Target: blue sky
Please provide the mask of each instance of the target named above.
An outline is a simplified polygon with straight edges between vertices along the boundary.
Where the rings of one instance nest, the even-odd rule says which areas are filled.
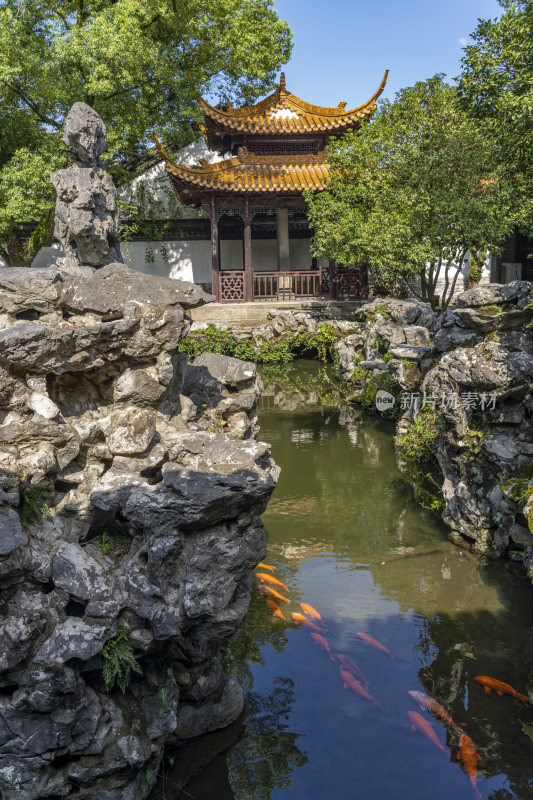
[[[285,68],[288,90],[316,105],[333,106],[344,100],[349,108],[362,104],[377,90],[386,67],[390,70],[387,86],[382,96],[392,99],[396,91],[442,71],[451,79],[459,74],[462,48],[477,25],[477,19],[500,17],[502,9],[496,0],[351,0],[273,0],[279,17],[287,19],[294,35],[293,56]]]

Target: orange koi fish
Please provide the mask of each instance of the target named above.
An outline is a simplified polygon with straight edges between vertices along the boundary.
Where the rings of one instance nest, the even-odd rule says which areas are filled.
[[[273,600],[267,599],[266,602],[267,606],[271,609],[274,617],[277,617],[284,621],[285,621],[285,617],[279,607]]]
[[[421,709],[425,708],[437,718],[452,728],[457,732],[462,732],[461,726],[452,719],[441,705],[432,698],[422,692],[413,690],[408,692],[408,693]]]
[[[306,603],[300,603],[300,606],[305,613],[313,618],[318,620],[322,620],[320,613],[310,605]]]
[[[279,600],[289,603],[288,599],[276,591],[266,586],[258,586],[258,591],[262,594],[267,594]]]
[[[417,712],[409,711],[408,716],[411,722],[411,730],[413,731],[418,730],[423,735],[435,744],[438,748],[444,752],[448,752],[439,740],[430,722]]]
[[[292,612],[291,616],[297,624],[302,624],[306,627],[319,633],[325,633],[325,629],[318,626],[308,619],[302,614],[296,612]]]
[[[361,639],[368,645],[387,654],[391,659],[393,656],[389,649],[381,643],[366,633],[358,632],[356,635]]]
[[[380,707],[379,701],[367,692],[359,681],[355,679],[351,673],[341,668],[340,673],[343,680],[344,686],[345,689],[349,688],[355,693],[374,703],[378,707]]]
[[[519,693],[506,683],[487,676],[477,676],[473,679],[483,686],[486,693],[489,694],[493,688],[499,696],[503,696],[503,694],[508,694],[521,701],[527,706],[530,702],[527,696]]]
[[[362,683],[366,691],[368,691],[370,684],[368,680],[356,663],[350,657],[343,654],[337,653],[337,657],[343,669],[348,672]]]
[[[262,581],[260,582],[265,582],[274,585],[279,585],[287,591],[289,591],[288,587],[284,583],[267,573],[260,573],[260,572],[255,575]]]
[[[329,657],[332,662],[336,662],[336,658],[331,650],[330,646],[325,637],[318,633],[312,633],[310,634],[313,641],[316,645],[328,653]]]
[[[276,570],[275,569],[275,567],[262,563],[264,562],[259,562],[256,568],[260,568],[265,569],[272,571]]]
[[[477,787],[477,762],[481,757],[476,751],[475,746],[471,738],[463,733],[461,736],[459,746],[459,751],[457,754],[457,759],[462,759],[463,765],[474,790],[476,797],[481,800],[481,795]]]

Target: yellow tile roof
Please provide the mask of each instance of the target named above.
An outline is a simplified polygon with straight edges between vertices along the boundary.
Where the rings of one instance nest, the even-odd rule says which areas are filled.
[[[324,151],[313,155],[296,155],[262,156],[251,153],[244,147],[239,148],[237,156],[210,165],[202,159],[199,169],[189,168],[175,163],[167,155],[155,136],[157,150],[165,162],[165,167],[178,198],[183,202],[191,202],[191,195],[206,192],[214,192],[256,195],[261,194],[300,194],[304,189],[323,190],[329,177],[329,169]]]
[[[282,73],[280,83],[274,92],[256,105],[234,108],[227,104],[225,111],[213,107],[204,98],[199,98],[199,104],[205,115],[205,129],[207,133],[222,132],[238,132],[250,134],[278,134],[339,133],[358,124],[361,119],[372,113],[376,107],[376,102],[384,89],[388,74],[387,70],[378,89],[367,102],[356,108],[345,110],[346,103],[340,103],[337,108],[320,107],[310,104],[286,90],[284,73]]]

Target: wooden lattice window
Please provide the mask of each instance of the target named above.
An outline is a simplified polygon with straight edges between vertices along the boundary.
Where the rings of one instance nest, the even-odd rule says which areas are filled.
[[[244,300],[244,272],[235,270],[222,271],[219,273],[220,279],[220,298],[221,302],[232,302]]]

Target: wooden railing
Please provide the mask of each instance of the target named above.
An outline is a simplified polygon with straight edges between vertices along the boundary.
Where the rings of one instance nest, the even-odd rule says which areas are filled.
[[[307,270],[306,271],[274,272],[254,272],[254,300],[288,300],[302,298],[319,297],[321,288],[321,270]]]
[[[309,298],[319,298],[335,300],[346,300],[365,299],[368,295],[367,271],[359,268],[344,268],[336,267],[332,270],[324,269],[289,271],[283,272],[277,271],[253,272],[253,299],[259,301],[290,300]],[[245,295],[245,272],[241,270],[224,270],[219,272],[218,301],[224,303],[243,302]]]

